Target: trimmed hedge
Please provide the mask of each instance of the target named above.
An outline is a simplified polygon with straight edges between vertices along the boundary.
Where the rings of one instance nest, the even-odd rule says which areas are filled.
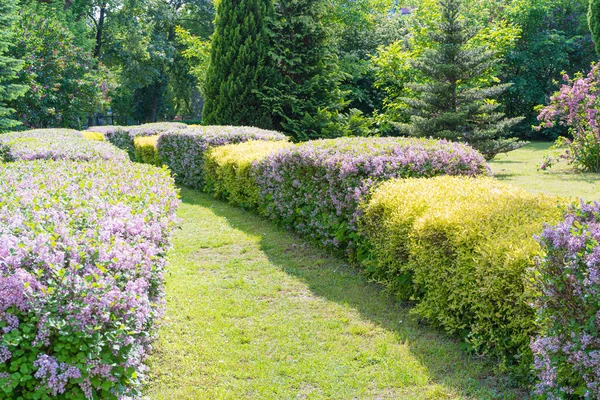
[[[129,155],[131,160],[135,160],[134,138],[138,137],[149,136],[154,136],[170,130],[186,129],[188,125],[181,123],[158,122],[160,123],[151,123],[133,126],[98,126],[88,128],[88,131],[93,132],[102,133],[106,139],[108,141],[119,148],[125,150]]]
[[[90,161],[102,160],[127,161],[127,154],[108,143],[88,140],[78,131],[65,129],[42,129],[10,133],[0,135],[0,161],[8,162],[22,160],[28,161],[38,159]]]
[[[0,205],[0,355],[0,397],[32,399],[53,397],[114,399],[128,396],[138,397],[145,370],[143,363],[163,306],[163,271],[178,202],[177,192],[167,170],[139,164],[106,162],[85,163],[65,161],[33,161],[4,164],[0,171],[0,191],[3,195]]]
[[[341,138],[307,142],[287,150],[269,156],[259,164],[257,173],[260,190],[261,212],[286,226],[326,246],[339,249],[352,248],[358,237],[356,230],[356,220],[360,214],[359,203],[367,199],[371,188],[382,181],[397,177],[428,177],[445,174],[474,176],[489,173],[487,165],[480,154],[468,146],[449,142],[424,139],[384,138]]]
[[[230,144],[240,143],[252,140],[267,141],[287,141],[286,136],[281,133],[250,127],[216,126],[206,126],[180,130],[170,131],[160,135],[157,146],[160,159],[168,166],[175,175],[176,182],[197,189],[204,189],[204,153],[210,148]]]
[[[249,209],[256,209],[259,205],[259,187],[257,182],[256,169],[257,164],[268,155],[280,150],[295,146],[287,141],[249,141],[244,143],[215,147],[206,152],[204,165],[205,175],[205,189],[210,192],[216,197],[227,200],[231,203]]]
[[[543,221],[552,222],[560,219],[562,201],[557,198],[531,194],[489,178],[438,177],[431,179],[392,180],[381,185],[373,194],[359,223],[361,233],[368,249],[362,262],[370,274],[404,299],[411,297],[418,302],[413,312],[432,324],[462,337],[478,352],[501,358],[505,365],[520,365],[522,374],[526,375],[531,365],[532,357],[529,347],[530,338],[537,333],[535,313],[530,304],[533,299],[532,293],[525,288],[525,273],[533,264],[534,258],[540,254],[540,247],[533,235],[541,233]]]
[[[582,203],[578,206],[572,206],[558,225],[547,227],[539,239],[545,251],[545,255],[536,269],[535,282],[540,295],[535,304],[538,311],[538,320],[543,329],[531,345],[535,356],[534,368],[539,380],[535,392],[547,398],[575,398],[596,399],[600,397],[600,203]]]
[[[134,160],[141,163],[145,163],[157,166],[163,165],[162,164],[158,155],[157,144],[159,135],[153,135],[155,136],[137,137],[134,140]]]
[[[84,136],[83,137],[89,140],[101,141],[105,141],[106,140],[104,134],[100,133],[101,132],[84,131],[80,133]]]

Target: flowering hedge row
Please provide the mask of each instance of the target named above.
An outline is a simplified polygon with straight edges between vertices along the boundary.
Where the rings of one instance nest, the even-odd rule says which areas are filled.
[[[540,296],[536,303],[538,311],[538,321],[543,328],[542,332],[532,343],[535,359],[534,367],[540,380],[535,392],[551,399],[575,398],[596,399],[600,398],[600,203],[590,204],[583,203],[578,207],[573,206],[567,213],[563,221],[555,226],[548,226],[541,235],[540,240],[546,254],[537,269],[535,279]]]
[[[396,177],[430,177],[438,175],[461,175],[472,176],[488,174],[488,167],[483,158],[478,152],[467,146],[450,142],[421,139],[375,138],[342,138],[338,139],[312,141],[269,156],[259,164],[257,174],[263,213],[302,234],[327,246],[342,249],[353,244],[357,240],[356,221],[360,214],[359,203],[368,199],[369,190],[377,183]]]
[[[127,154],[111,145],[100,141],[91,141],[85,138],[77,131],[65,129],[43,129],[9,133],[0,135],[0,161],[10,161],[44,159],[89,161],[97,160],[127,161]]]
[[[172,180],[167,170],[132,163],[51,161],[5,163],[0,170],[0,191],[3,195],[0,205],[0,357],[0,397],[33,399],[57,396],[64,398],[120,398],[138,395],[145,369],[142,363],[148,350],[156,319],[161,315],[163,300],[162,276],[178,199]]]
[[[209,148],[229,144],[246,142],[250,140],[269,141],[287,141],[286,136],[280,133],[251,127],[213,126],[200,126],[187,129],[166,132],[160,135],[157,146],[160,159],[167,165],[175,175],[176,181],[193,188],[202,189],[204,185],[204,154]]]
[[[244,143],[215,147],[209,150],[206,154],[204,166],[205,172],[205,190],[213,193],[215,197],[227,200],[233,204],[248,209],[257,209],[259,205],[259,188],[257,180],[257,164],[269,155],[277,151],[294,146],[293,144],[285,141],[249,141]]]
[[[102,133],[107,141],[108,141],[119,148],[125,150],[129,155],[132,160],[135,160],[134,141],[135,137],[154,136],[170,130],[186,129],[188,126],[182,123],[176,123],[163,122],[159,123],[151,123],[134,126],[100,126],[90,127],[87,131]]]
[[[522,375],[527,375],[532,364],[532,354],[529,348],[530,338],[537,333],[534,311],[530,304],[533,299],[532,292],[525,287],[525,273],[542,250],[533,236],[541,232],[544,222],[556,222],[561,218],[563,201],[553,197],[532,194],[490,178],[438,177],[431,179],[392,180],[381,185],[374,193],[369,203],[364,205],[364,212],[359,222],[363,249],[361,263],[371,277],[383,283],[400,298],[417,300],[417,304],[413,311],[427,321],[465,339],[476,351],[498,357]]]

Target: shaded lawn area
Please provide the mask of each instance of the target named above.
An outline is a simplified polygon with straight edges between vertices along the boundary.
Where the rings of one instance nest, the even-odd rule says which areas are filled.
[[[151,377],[147,393],[150,399],[519,399],[527,397],[523,393],[511,388],[506,378],[494,376],[485,360],[466,354],[458,342],[419,323],[409,315],[409,308],[399,304],[341,260],[274,226],[271,222],[197,192],[183,188],[182,193],[183,203],[180,208],[181,229],[176,232],[166,281],[167,311],[150,363]]]
[[[572,171],[566,163],[562,161],[547,171],[537,171],[538,166],[542,164],[545,155],[551,155],[557,151],[549,150],[552,142],[533,142],[518,150],[505,154],[498,155],[490,164],[496,177],[501,180],[522,187],[531,192],[541,192],[554,195],[582,198],[586,200],[600,200],[600,173],[579,173]]]

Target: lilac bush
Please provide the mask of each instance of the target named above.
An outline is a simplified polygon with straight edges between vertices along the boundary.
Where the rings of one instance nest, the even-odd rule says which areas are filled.
[[[553,227],[546,227],[539,241],[547,254],[536,270],[536,280],[540,295],[536,305],[538,312],[538,321],[543,331],[531,344],[535,359],[534,369],[539,379],[536,389],[537,394],[550,399],[576,398],[595,399],[600,398],[600,203],[583,203],[578,207],[572,206],[566,214],[564,221]]]
[[[53,397],[73,399],[112,399],[138,397],[146,368],[143,363],[153,337],[156,321],[161,315],[164,300],[162,280],[178,196],[168,170],[139,164],[106,162],[39,161],[7,163],[0,170],[0,332],[0,398],[39,399]]]
[[[280,133],[252,127],[212,126],[201,126],[182,130],[178,130],[166,132],[160,135],[157,146],[159,157],[171,170],[175,175],[176,182],[180,183],[193,188],[203,189],[204,181],[204,154],[209,148],[224,145],[245,142],[252,140],[275,141],[287,140],[286,136]]]
[[[557,123],[569,127],[573,139],[561,138],[557,141],[557,147],[567,146],[567,151],[558,158],[547,157],[541,168],[546,169],[560,159],[566,159],[575,169],[585,171],[600,172],[600,63],[596,63],[586,77],[578,73],[573,79],[565,74],[563,78],[566,83],[562,85],[559,91],[552,96],[550,104],[542,110],[538,117],[541,124],[537,129],[554,127]]]
[[[135,160],[134,151],[134,140],[136,137],[157,135],[164,132],[172,130],[186,129],[187,125],[183,123],[169,122],[161,122],[157,123],[151,123],[133,126],[100,126],[90,127],[88,131],[98,132],[104,134],[106,140],[117,147],[126,151],[129,155],[131,160]]]
[[[357,219],[360,214],[358,203],[367,199],[371,188],[378,183],[391,178],[428,177],[439,175],[459,175],[472,176],[489,174],[489,170],[482,155],[468,146],[450,142],[424,139],[386,138],[341,138],[307,142],[296,147],[269,156],[259,164],[257,173],[263,213],[268,216],[326,246],[341,249],[353,245],[357,238]]]
[[[38,159],[91,161],[96,160],[104,160],[127,161],[127,154],[108,143],[97,141],[91,141],[83,137],[79,131],[64,129],[40,129],[27,131],[9,133],[0,135],[0,160],[5,162],[23,160],[28,161]]]

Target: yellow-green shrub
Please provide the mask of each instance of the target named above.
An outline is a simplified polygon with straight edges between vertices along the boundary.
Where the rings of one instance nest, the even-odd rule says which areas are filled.
[[[253,168],[254,163],[281,149],[292,147],[291,143],[284,141],[250,141],[242,143],[222,146],[213,148],[206,153],[204,162],[205,176],[205,189],[213,193],[215,197],[225,199],[233,204],[248,208],[257,208],[259,199],[257,183]]]
[[[159,135],[152,136],[140,136],[134,138],[134,153],[135,161],[142,163],[145,163],[157,166],[159,166],[162,164],[158,155],[157,147],[157,143]]]
[[[99,132],[87,131],[83,131],[80,133],[84,136],[83,137],[89,140],[101,141],[105,141],[105,137],[103,133]]]
[[[530,306],[531,294],[525,287],[525,273],[541,250],[533,236],[542,232],[543,223],[554,223],[561,219],[563,199],[531,194],[520,189],[503,184],[491,178],[438,177],[440,178],[395,180],[384,183],[375,191],[371,200],[365,207],[360,227],[364,242],[362,262],[370,273],[405,298],[410,296],[418,302],[413,311],[427,321],[465,339],[476,351],[499,357],[506,364],[517,364],[528,370],[532,359],[529,347],[530,338],[536,333],[535,314]]]

